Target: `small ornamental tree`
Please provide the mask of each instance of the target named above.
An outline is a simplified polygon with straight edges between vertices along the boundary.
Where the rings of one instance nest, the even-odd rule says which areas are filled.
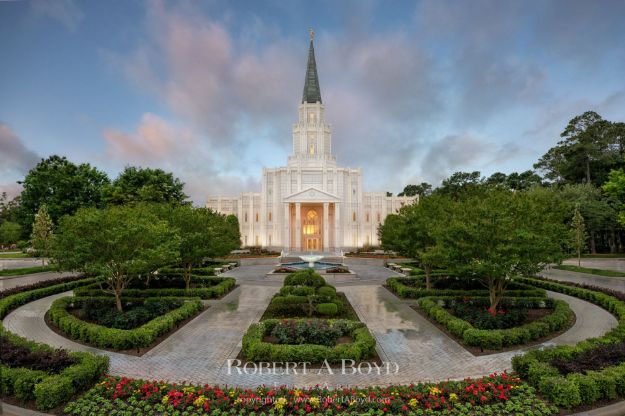
[[[35,217],[32,229],[31,239],[31,243],[38,256],[42,257],[42,265],[46,264],[43,257],[48,255],[53,236],[53,226],[52,221],[48,212],[47,207],[44,203],[39,209]]]
[[[115,296],[117,310],[122,311],[121,298],[124,290],[133,279],[147,277],[159,268],[177,261],[180,238],[167,222],[160,219],[152,212],[145,207],[116,206],[101,210],[92,208],[80,209],[75,215],[62,218],[55,241],[53,253],[54,258],[67,270],[79,270],[99,276],[104,285],[103,289]]]
[[[178,262],[183,271],[186,290],[190,289],[191,272],[194,266],[199,265],[204,259],[209,257],[213,258],[225,255],[239,246],[238,225],[237,226],[237,234],[233,235],[225,216],[216,213],[206,208],[194,208],[188,205],[161,206],[156,207],[160,217],[168,221],[171,228],[176,230],[179,237],[179,250]]]
[[[586,237],[586,233],[585,228],[584,219],[579,210],[579,206],[576,206],[571,225],[573,236],[573,242],[575,247],[578,260],[578,266],[581,267],[581,253],[585,246]]]
[[[6,221],[0,224],[0,245],[5,244],[11,245],[17,243],[20,239],[22,232],[22,228],[17,222]]]
[[[449,203],[445,221],[439,221],[435,231],[437,257],[446,267],[457,275],[477,278],[489,289],[490,307],[494,310],[498,306],[512,277],[537,273],[548,263],[561,261],[563,254],[563,249],[570,240],[564,218],[565,212],[560,201],[555,197],[552,191],[540,188],[533,188],[529,191],[515,192],[498,189],[492,189],[480,195],[475,195]]]

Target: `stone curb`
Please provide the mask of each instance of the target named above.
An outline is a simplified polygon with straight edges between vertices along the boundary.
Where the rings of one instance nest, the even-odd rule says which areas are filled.
[[[625,401],[619,401],[619,402],[606,406],[588,411],[575,414],[571,416],[620,416],[625,415]]]

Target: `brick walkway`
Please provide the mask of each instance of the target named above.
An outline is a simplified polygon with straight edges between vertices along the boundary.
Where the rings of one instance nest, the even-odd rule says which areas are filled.
[[[520,350],[479,357],[475,357],[410,308],[410,303],[399,299],[375,282],[381,283],[390,272],[383,268],[370,268],[368,277],[359,283],[338,284],[339,290],[345,293],[361,319],[366,323],[378,341],[378,352],[383,361],[397,362],[400,371],[394,375],[348,375],[312,372],[294,375],[236,374],[236,370],[227,373],[227,359],[234,359],[240,350],[242,335],[251,323],[258,321],[273,294],[278,290],[281,282],[267,281],[258,266],[237,268],[227,274],[238,278],[241,286],[220,301],[210,301],[211,307],[142,357],[137,357],[103,351],[76,343],[57,334],[48,328],[42,317],[54,300],[71,293],[59,294],[38,300],[18,308],[5,318],[4,325],[9,330],[30,339],[71,350],[96,352],[111,357],[111,374],[169,381],[253,386],[261,384],[288,384],[302,386],[326,383],[330,386],[345,385],[379,385],[476,377],[495,371],[510,369],[512,356]],[[601,335],[616,325],[616,319],[606,311],[587,302],[560,294],[550,294],[555,297],[567,300],[579,319],[573,328],[546,344],[573,344],[583,339]]]

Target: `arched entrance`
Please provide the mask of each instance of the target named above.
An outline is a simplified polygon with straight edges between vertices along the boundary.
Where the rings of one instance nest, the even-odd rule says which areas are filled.
[[[322,233],[321,220],[316,208],[308,208],[303,220],[302,229],[303,238],[302,240],[303,250],[308,251],[322,251]]]

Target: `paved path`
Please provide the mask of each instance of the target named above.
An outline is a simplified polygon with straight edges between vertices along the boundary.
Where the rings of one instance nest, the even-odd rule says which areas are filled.
[[[583,258],[581,261],[581,267],[617,271],[621,272],[625,272],[625,258]],[[578,259],[568,259],[563,262],[563,264],[578,266]]]
[[[625,293],[625,278],[612,277],[608,277],[584,273],[580,273],[550,268],[551,269],[546,269],[540,274],[543,276],[551,279],[594,285],[618,291]]]
[[[25,268],[29,267],[40,266],[42,265],[42,259],[38,258],[30,258],[8,259],[0,258],[0,270]],[[44,264],[48,264],[48,260],[44,258]]]
[[[103,351],[76,343],[55,333],[46,326],[43,316],[55,299],[72,293],[68,292],[44,298],[18,308],[5,318],[4,325],[9,330],[30,339],[71,350],[96,352],[111,357],[111,374],[150,379],[163,379],[175,382],[191,381],[201,383],[253,386],[261,384],[288,384],[302,386],[326,383],[331,386],[373,384],[378,385],[474,377],[511,368],[511,359],[519,350],[479,357],[472,355],[411,308],[410,303],[399,299],[377,284],[344,284],[338,286],[347,296],[360,318],[366,323],[378,342],[378,353],[383,361],[397,362],[400,371],[393,376],[372,374],[356,375],[313,371],[305,375],[300,373],[296,375],[238,374],[236,368],[228,372],[227,360],[235,358],[240,350],[242,335],[251,323],[258,321],[272,295],[278,290],[279,282],[266,283],[263,277],[252,276],[247,268],[240,268],[228,274],[241,276],[240,287],[221,300],[211,302],[211,307],[142,357],[137,357]],[[552,295],[567,300],[578,317],[576,326],[544,345],[573,344],[583,339],[601,335],[617,324],[616,319],[604,310],[587,302],[560,294]]]
[[[0,277],[0,291],[26,285],[37,283],[42,281],[58,279],[59,278],[73,276],[77,274],[74,272],[43,272],[41,273],[37,273],[19,276],[6,276]]]

